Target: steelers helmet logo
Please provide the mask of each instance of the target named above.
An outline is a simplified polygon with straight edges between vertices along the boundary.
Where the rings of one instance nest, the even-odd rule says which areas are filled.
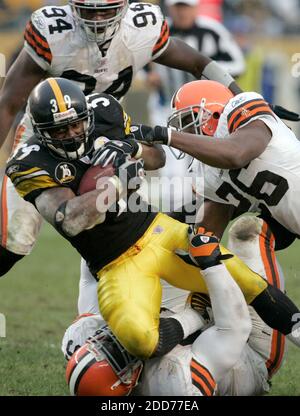
[[[64,162],[61,162],[56,168],[55,172],[55,176],[58,181],[62,184],[70,183],[71,182],[75,179],[76,173],[76,168],[73,164]]]

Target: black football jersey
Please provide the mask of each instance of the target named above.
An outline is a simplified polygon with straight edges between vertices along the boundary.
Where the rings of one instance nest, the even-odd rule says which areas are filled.
[[[60,158],[53,154],[34,136],[18,148],[8,162],[6,172],[21,197],[33,204],[38,196],[47,189],[58,187],[68,187],[77,195],[80,182],[83,175],[90,166],[93,152],[79,160],[68,161]],[[125,211],[119,214],[118,205],[113,206],[107,214],[104,223],[98,225],[89,230],[85,230],[75,237],[68,237],[64,235],[78,251],[87,262],[94,276],[100,269],[123,253],[141,237],[155,217],[146,203],[141,202],[139,212],[132,213]],[[95,145],[101,139],[120,139],[124,138],[130,125],[130,120],[118,102],[107,94],[95,94],[88,99],[94,110],[95,124],[93,135]]]

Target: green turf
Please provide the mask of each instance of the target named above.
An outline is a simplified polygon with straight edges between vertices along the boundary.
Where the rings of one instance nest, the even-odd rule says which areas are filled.
[[[0,280],[0,313],[6,314],[7,324],[7,338],[0,338],[0,395],[68,395],[64,377],[64,370],[65,362],[60,349],[60,341],[65,329],[76,315],[76,306],[78,290],[79,270],[79,257],[70,245],[60,237],[50,227],[45,226],[37,245],[32,254],[17,265],[5,278]],[[300,366],[299,353],[295,347],[290,346],[286,360],[279,374],[273,378],[272,395],[300,395]],[[287,278],[287,288],[290,296],[300,305],[300,243],[296,242],[291,248],[281,253],[279,257]]]

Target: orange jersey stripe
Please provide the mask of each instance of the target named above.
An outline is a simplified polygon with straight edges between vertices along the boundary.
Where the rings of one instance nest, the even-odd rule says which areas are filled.
[[[165,23],[163,23],[160,36],[154,47],[153,46],[152,54],[154,54],[162,48],[167,42],[169,38],[169,27],[166,21],[163,22]]]
[[[26,31],[31,34],[34,39],[38,45],[50,51],[50,48],[48,42],[43,38],[38,33],[34,28],[34,27],[31,22],[29,22],[26,27]]]
[[[41,49],[33,39],[29,37],[29,36],[26,32],[25,34],[25,39],[28,43],[35,51],[38,55],[45,59],[48,63],[51,63],[52,59],[52,56],[51,52],[45,52],[45,50]]]
[[[204,376],[212,387],[214,388],[216,384],[214,379],[211,374],[205,367],[200,364],[194,359],[192,359],[191,362],[191,367],[195,369],[200,373],[204,375]]]
[[[5,175],[3,179],[2,185],[1,202],[1,214],[2,212],[1,219],[1,245],[5,248],[6,248],[7,240],[7,233],[8,219],[7,198],[7,189],[6,189],[8,177]]]
[[[192,371],[192,381],[195,381],[195,383],[193,383],[202,393],[205,396],[212,396],[213,394],[206,384],[203,381],[203,380],[194,373]]]
[[[259,240],[260,250],[266,274],[267,281],[275,287],[280,288],[280,280],[275,258],[275,254],[273,249],[274,245],[274,237],[269,228],[266,222],[264,222]],[[281,364],[283,357],[285,346],[285,338],[278,330],[273,330],[272,337],[271,347],[271,351],[270,356],[266,363],[267,368],[269,373],[269,378],[277,371]],[[267,247],[272,246],[271,250]]]
[[[216,385],[215,381],[211,374],[205,367],[200,364],[193,358],[191,361],[190,366],[191,376],[192,380],[192,384],[196,386],[204,396],[212,396],[214,393]]]
[[[228,116],[228,124],[229,126],[234,122],[235,118],[239,116],[239,115],[243,109],[247,109],[250,107],[258,105],[262,105],[264,106],[268,104],[263,100],[258,98],[259,99],[254,99],[249,101],[244,104],[239,105],[238,107],[231,112]]]
[[[264,114],[268,114],[272,115],[272,113],[269,107],[267,106],[260,106],[255,109],[251,110],[249,110],[249,113],[245,115],[241,115],[239,119],[235,122],[232,128],[233,131],[235,131],[241,124],[251,120],[251,118],[252,118],[259,113]]]
[[[1,214],[2,212],[1,219],[1,245],[5,248],[7,243],[8,225],[8,217],[7,196],[7,185],[8,177],[5,175],[3,179],[2,185],[1,202]],[[14,151],[19,144],[23,133],[25,131],[25,127],[21,125],[20,124],[16,131],[15,138],[12,151]]]
[[[19,125],[17,129],[15,134],[15,138],[13,146],[13,152],[16,149],[20,142],[22,137],[23,132],[24,134],[25,129],[26,129],[24,125]]]

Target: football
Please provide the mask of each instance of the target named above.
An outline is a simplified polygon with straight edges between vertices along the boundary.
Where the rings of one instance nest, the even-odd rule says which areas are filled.
[[[83,176],[80,183],[78,190],[78,194],[81,195],[91,191],[97,189],[97,183],[99,185],[107,180],[107,178],[112,177],[115,173],[115,169],[112,164],[108,164],[105,168],[99,165],[93,166],[88,169]]]

